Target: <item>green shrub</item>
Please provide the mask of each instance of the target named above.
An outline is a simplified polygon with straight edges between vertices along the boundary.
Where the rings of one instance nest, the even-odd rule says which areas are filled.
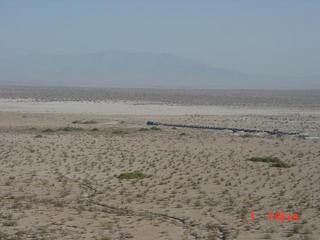
[[[117,134],[118,135],[125,134],[129,133],[125,130],[123,129],[114,129],[112,132],[112,134]]]
[[[76,120],[71,123],[76,124],[94,124],[99,123],[97,121],[93,120],[82,121],[80,120]]]
[[[162,130],[159,128],[154,126],[150,128],[140,128],[139,131],[151,131],[149,130],[154,131]]]
[[[141,128],[137,131],[149,131],[151,129],[147,128]]]
[[[250,138],[254,137],[254,135],[246,133],[246,134],[241,135],[242,138]]]
[[[147,176],[143,173],[139,171],[135,171],[131,172],[128,172],[122,173],[117,177],[122,180],[123,179],[142,179],[146,177]]]
[[[154,126],[149,129],[151,130],[162,130],[158,127]]]
[[[271,163],[271,165],[269,166],[274,167],[286,168],[290,167],[290,165],[284,162],[278,158],[276,157],[266,156],[268,157],[253,157],[247,160],[254,162],[258,162]]]
[[[278,162],[276,163],[272,163],[271,166],[272,167],[287,168],[291,167],[290,166],[290,165],[284,162]]]
[[[60,128],[57,130],[62,131],[80,131],[84,129],[81,128],[71,127],[67,126],[67,127]]]
[[[48,128],[41,131],[44,133],[48,133],[55,132],[55,130],[50,128]]]

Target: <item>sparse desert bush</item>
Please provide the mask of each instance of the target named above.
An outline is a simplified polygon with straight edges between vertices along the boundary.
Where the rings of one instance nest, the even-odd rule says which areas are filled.
[[[4,226],[8,227],[12,227],[17,225],[17,222],[14,220],[8,220],[6,221],[5,221],[1,224]]]
[[[66,126],[68,127],[59,128],[58,131],[80,131],[84,129],[82,128],[72,127]]]
[[[280,161],[281,162],[272,163],[271,166],[272,167],[287,168],[291,167],[290,166],[290,165],[284,162]]]
[[[42,133],[52,133],[58,131],[80,131],[84,129],[82,128],[73,127],[65,126],[67,127],[63,127],[56,129],[49,128],[42,130]]]
[[[250,138],[254,137],[254,135],[247,133],[240,136],[243,138]]]
[[[137,131],[149,131],[151,129],[147,128],[141,128]]]
[[[112,239],[106,236],[103,237],[99,240],[110,240]]]
[[[300,231],[302,227],[303,226],[296,224],[298,225],[294,225],[292,229],[292,233],[294,234],[298,234]]]
[[[89,131],[99,131],[99,129],[97,128],[93,128]]]
[[[137,131],[158,131],[162,129],[159,128],[154,126],[150,128],[141,128]]]
[[[40,134],[36,135],[35,134],[34,138],[41,138],[43,136]]]
[[[54,200],[53,203],[54,207],[59,207],[60,208],[64,206],[64,203],[63,202],[58,200]]]
[[[207,236],[207,240],[216,240],[217,238],[217,234],[216,233],[212,233]]]
[[[271,235],[268,233],[266,233],[263,237],[263,239],[271,239]]]
[[[129,133],[125,130],[123,129],[114,129],[112,132],[112,134],[120,135]]]
[[[88,120],[84,121],[80,120],[76,120],[71,123],[76,124],[94,124],[99,123],[97,121],[93,120]]]
[[[117,177],[122,180],[123,179],[142,179],[146,177],[147,176],[143,173],[139,171],[136,171],[132,172],[128,172],[122,173]]]
[[[50,128],[47,128],[41,131],[44,133],[50,133],[55,132],[55,130]]]
[[[9,239],[9,236],[5,233],[0,231],[0,239]]]
[[[287,168],[291,166],[290,165],[286,163],[279,159],[280,158],[274,157],[269,156],[267,157],[254,157],[247,159],[250,161],[254,162],[258,162],[271,163],[270,166],[273,167]]]

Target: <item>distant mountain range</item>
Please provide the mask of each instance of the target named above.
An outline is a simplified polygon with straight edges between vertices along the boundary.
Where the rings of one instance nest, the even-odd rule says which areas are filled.
[[[189,59],[169,54],[160,54],[140,52],[136,53],[132,53],[117,51],[81,54],[57,55],[44,54],[24,55],[18,55],[5,58],[0,58],[0,84],[74,86],[115,87],[148,87],[171,88],[216,88],[249,89],[309,89],[320,88],[320,76],[306,77],[272,76],[262,75],[252,75],[225,69],[217,68]]]

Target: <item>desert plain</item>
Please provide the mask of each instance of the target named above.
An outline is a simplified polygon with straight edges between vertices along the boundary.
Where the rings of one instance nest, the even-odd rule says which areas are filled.
[[[126,93],[122,90],[114,90],[111,95],[107,92],[88,90],[90,98],[75,94],[86,90],[78,89],[60,89],[58,95],[55,89],[51,90],[24,88],[2,87],[0,94],[0,239],[80,239],[115,240],[126,239],[149,240],[157,239],[176,240],[189,240],[198,239],[211,240],[230,239],[247,240],[261,239],[320,240],[320,108],[319,95],[315,92],[306,93],[232,92],[198,92],[190,96],[189,92],[165,93],[161,102],[161,91],[141,94],[142,90]],[[293,136],[282,136],[237,132],[155,126],[146,126],[148,120],[169,123],[276,130],[301,133]],[[270,213],[284,213],[285,219],[270,217]],[[113,102],[109,105],[103,102],[105,98]],[[288,219],[288,215],[295,215],[298,219]],[[97,100],[91,96],[100,96]]]

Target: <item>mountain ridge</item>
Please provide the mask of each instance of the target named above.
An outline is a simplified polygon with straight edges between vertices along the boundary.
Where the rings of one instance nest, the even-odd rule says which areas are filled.
[[[72,54],[38,54],[18,55],[0,59],[0,84],[8,84],[12,83],[19,84],[59,85],[63,86],[132,87],[150,87],[197,88],[222,88],[245,89],[262,89],[313,88],[320,88],[319,78],[317,76],[311,77],[298,77],[263,75],[253,75],[221,68],[215,68],[203,63],[188,58],[166,53],[135,52],[115,51],[102,51],[104,52]]]

